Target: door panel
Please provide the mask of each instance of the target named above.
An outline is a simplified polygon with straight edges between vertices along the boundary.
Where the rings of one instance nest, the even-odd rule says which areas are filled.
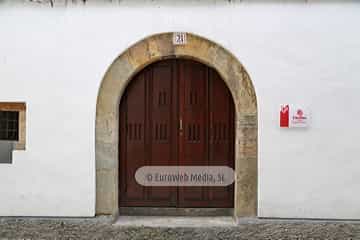
[[[152,64],[136,75],[129,85],[120,104],[120,137],[119,152],[120,164],[119,179],[120,183],[119,200],[120,206],[142,206],[157,207],[161,206],[174,207],[233,207],[233,185],[226,187],[143,187],[137,184],[134,177],[137,169],[143,166],[183,165],[204,166],[211,165],[215,166],[226,165],[234,168],[234,107],[230,92],[216,71],[200,63],[189,60],[167,60]]]
[[[191,61],[181,61],[179,65],[180,72],[179,76],[180,88],[180,118],[182,118],[183,124],[183,129],[180,135],[180,144],[179,165],[184,166],[192,165],[195,166],[204,166],[208,165],[207,158],[207,75],[207,67],[199,63],[195,63]],[[179,207],[200,207],[204,205],[203,203],[207,198],[207,189],[204,187],[179,187]]]
[[[235,126],[234,123],[234,106],[231,94],[221,78],[213,69],[210,69],[209,80],[209,130],[210,134],[209,139],[209,166],[218,166],[223,165],[228,166],[234,169],[234,138],[235,140],[234,131]],[[214,205],[224,207],[233,207],[234,194],[233,184],[228,187],[212,187],[207,190],[209,190],[208,195],[209,199]]]
[[[151,68],[147,68],[140,72],[130,84],[122,101],[120,107],[120,185],[119,198],[120,206],[165,206],[170,207],[176,205],[177,197],[177,187],[143,187],[136,183],[135,178],[135,173],[138,168],[144,166],[153,166],[176,165],[177,161],[177,151],[175,146],[177,146],[176,123],[177,116],[174,116],[176,105],[176,98],[177,94],[173,92],[176,88],[174,78],[174,61],[170,60],[153,64]],[[136,142],[121,135],[127,129],[128,134],[137,135]],[[141,140],[138,135],[141,133]]]
[[[126,94],[125,94],[121,104],[121,109],[120,122],[122,123],[120,127],[120,141],[124,144],[124,148],[121,148],[119,157],[125,160],[131,159],[131,161],[120,161],[120,169],[126,169],[126,171],[121,171],[120,177],[121,183],[120,189],[126,194],[126,198],[130,201],[144,200],[144,188],[136,183],[134,176],[136,169],[144,165],[145,154],[146,154],[144,133],[145,125],[145,107],[143,103],[145,102],[145,83],[144,76],[140,75],[134,79],[134,83],[130,85]]]
[[[146,165],[151,166],[161,166],[176,165],[175,151],[177,150],[172,147],[177,145],[176,126],[174,125],[175,117],[172,115],[175,114],[173,100],[172,98],[174,85],[173,76],[173,61],[166,61],[155,64],[149,72],[149,103],[148,120],[151,126],[149,129],[149,158]],[[176,187],[147,187],[147,191],[148,199],[152,201],[158,202],[158,206],[175,206],[177,198],[177,191]]]

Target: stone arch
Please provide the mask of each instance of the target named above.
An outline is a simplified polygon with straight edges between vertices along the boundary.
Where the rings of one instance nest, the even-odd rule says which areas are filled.
[[[203,63],[217,70],[229,88],[234,99],[236,115],[235,124],[235,184],[234,215],[238,217],[257,216],[257,106],[255,90],[249,76],[241,63],[228,51],[219,45],[207,39],[187,32],[187,45],[173,45],[172,38],[174,33],[160,33],[146,38],[136,43],[120,55],[111,65],[105,75],[100,87],[97,100],[95,137],[96,169],[96,214],[118,214],[118,139],[119,133],[118,129],[119,107],[120,99],[133,76],[146,66],[156,61],[167,58],[190,58]]]

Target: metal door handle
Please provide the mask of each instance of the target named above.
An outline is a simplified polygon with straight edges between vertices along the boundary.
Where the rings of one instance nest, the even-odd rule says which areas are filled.
[[[182,131],[183,129],[182,122],[182,118],[180,118],[179,121],[179,130]]]

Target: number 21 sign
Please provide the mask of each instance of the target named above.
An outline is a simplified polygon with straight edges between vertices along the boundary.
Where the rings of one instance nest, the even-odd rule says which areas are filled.
[[[185,32],[175,32],[173,35],[173,44],[176,45],[185,45],[187,42],[187,37]]]

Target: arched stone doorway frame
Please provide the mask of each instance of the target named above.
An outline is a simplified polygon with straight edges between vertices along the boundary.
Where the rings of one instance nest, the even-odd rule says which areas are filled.
[[[242,64],[228,51],[219,45],[209,40],[187,32],[187,45],[173,45],[173,33],[160,33],[146,38],[134,44],[124,52],[111,64],[102,81],[97,98],[95,141],[96,173],[96,214],[118,214],[118,167],[119,107],[120,100],[128,84],[136,73],[153,62],[168,58],[188,58],[196,60],[216,69],[230,90],[234,101],[236,114],[235,125],[235,177],[234,204],[235,208],[234,215],[238,217],[257,216],[257,106],[255,90],[248,74]]]

